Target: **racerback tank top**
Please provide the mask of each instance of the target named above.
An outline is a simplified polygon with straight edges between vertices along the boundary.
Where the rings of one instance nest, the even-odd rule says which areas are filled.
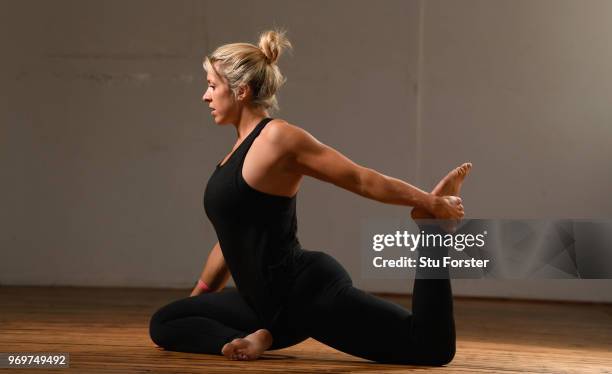
[[[217,165],[206,186],[203,200],[205,212],[212,223],[216,232],[223,255],[239,292],[258,315],[262,323],[270,329],[276,324],[285,305],[294,280],[296,270],[296,261],[302,249],[297,236],[296,196],[290,197],[269,194],[257,190],[248,185],[242,175],[244,160],[254,140],[273,118],[264,118],[247,136],[229,157],[223,165]]]

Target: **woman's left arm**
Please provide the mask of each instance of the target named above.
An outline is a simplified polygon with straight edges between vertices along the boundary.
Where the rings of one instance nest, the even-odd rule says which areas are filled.
[[[418,207],[433,211],[437,197],[399,179],[384,175],[372,169],[358,165],[336,150],[320,142],[306,131],[298,127],[286,123],[274,127],[271,138],[275,140],[276,146],[284,148],[282,152],[288,156],[285,158],[288,169],[330,183],[370,199],[390,204]]]

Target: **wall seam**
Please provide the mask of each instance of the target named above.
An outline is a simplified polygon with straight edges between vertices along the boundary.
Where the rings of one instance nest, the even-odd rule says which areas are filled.
[[[419,0],[418,37],[417,64],[416,103],[415,149],[416,147],[415,156],[415,183],[418,185],[422,185],[421,175],[422,161],[422,102],[423,82],[424,48],[424,33],[425,11],[425,0]]]

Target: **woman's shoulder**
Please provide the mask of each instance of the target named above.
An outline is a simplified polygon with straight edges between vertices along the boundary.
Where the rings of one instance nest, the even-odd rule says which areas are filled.
[[[296,126],[283,119],[279,118],[274,118],[266,125],[262,131],[262,134],[266,134],[268,136],[281,136],[290,134]]]
[[[297,142],[299,143],[303,138],[306,133],[303,129],[283,119],[275,118],[266,125],[262,131],[260,136],[264,137],[268,141],[275,144],[293,145]]]

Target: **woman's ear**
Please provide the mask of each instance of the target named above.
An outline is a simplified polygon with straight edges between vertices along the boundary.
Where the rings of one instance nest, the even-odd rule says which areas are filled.
[[[243,84],[238,87],[238,91],[237,98],[239,101],[243,101],[247,99],[250,96],[251,92],[249,85]]]

